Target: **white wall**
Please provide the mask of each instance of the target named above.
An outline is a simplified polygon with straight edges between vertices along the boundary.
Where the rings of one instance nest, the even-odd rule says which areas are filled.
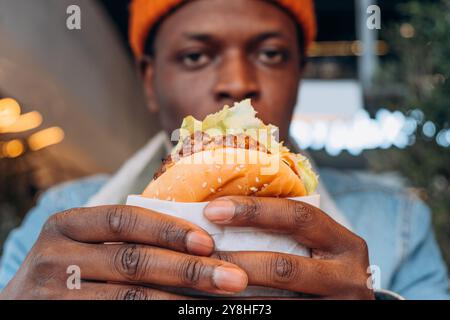
[[[44,126],[59,125],[65,130],[66,138],[62,144],[48,149],[62,159],[78,159],[78,165],[89,171],[113,171],[133,152],[144,143],[157,129],[157,122],[152,119],[146,109],[133,63],[126,54],[110,22],[100,6],[90,0],[0,0],[0,92],[4,95],[16,98],[29,110],[39,110],[45,118]],[[66,9],[71,4],[78,4],[82,9],[82,31],[69,31],[66,27]]]

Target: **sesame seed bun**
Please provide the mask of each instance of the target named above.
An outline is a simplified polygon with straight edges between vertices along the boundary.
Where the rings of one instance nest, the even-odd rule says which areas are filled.
[[[307,194],[303,181],[290,165],[288,160],[281,154],[270,154],[264,151],[234,148],[217,148],[219,149],[201,151],[182,158],[156,179],[151,181],[141,196],[157,199],[180,202],[197,202],[210,201],[218,197],[231,195],[281,197],[299,197]]]

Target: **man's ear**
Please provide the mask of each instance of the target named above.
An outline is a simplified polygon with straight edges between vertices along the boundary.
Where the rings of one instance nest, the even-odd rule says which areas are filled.
[[[153,113],[157,113],[159,111],[159,107],[156,101],[155,95],[154,84],[154,59],[150,57],[146,56],[139,61],[139,69],[144,88],[144,92],[146,97],[147,106],[149,110]]]

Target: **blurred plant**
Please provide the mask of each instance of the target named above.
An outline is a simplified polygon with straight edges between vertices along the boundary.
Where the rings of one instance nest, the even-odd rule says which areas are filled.
[[[396,170],[408,178],[420,196],[425,200],[432,210],[437,236],[447,263],[450,267],[450,147],[450,31],[450,0],[440,0],[431,2],[414,0],[399,5],[399,11],[403,16],[402,22],[386,27],[382,32],[382,36],[389,42],[392,52],[391,57],[382,63],[377,81],[378,86],[385,88],[396,88],[396,98],[379,101],[387,108],[401,110],[417,120],[417,129],[415,135],[411,137],[411,146],[404,150],[393,149],[377,153],[370,162],[375,170]]]

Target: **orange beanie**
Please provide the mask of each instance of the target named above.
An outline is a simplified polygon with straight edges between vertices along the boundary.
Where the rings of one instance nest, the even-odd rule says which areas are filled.
[[[161,18],[167,14],[174,8],[186,0],[132,0],[130,8],[130,15],[129,38],[130,44],[136,58],[143,57],[145,42],[151,29]],[[315,39],[317,30],[315,13],[313,0],[272,0],[280,5],[291,13],[302,27],[305,35],[305,44],[307,48]]]

